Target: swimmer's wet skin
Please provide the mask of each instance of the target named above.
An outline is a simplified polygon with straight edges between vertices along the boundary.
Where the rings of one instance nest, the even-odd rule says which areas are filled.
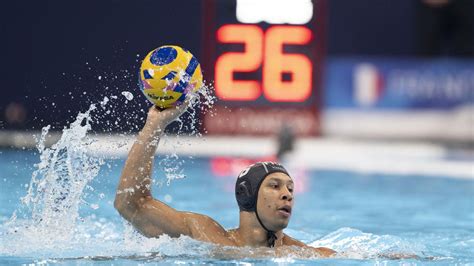
[[[188,108],[185,104],[178,107],[166,109],[161,111],[154,107],[149,110],[147,120],[130,151],[122,173],[114,204],[119,213],[144,235],[148,237],[157,237],[164,234],[174,237],[186,235],[198,240],[229,246],[271,247],[296,246],[315,251],[315,256],[326,257],[333,256],[336,252],[328,248],[313,248],[284,234],[282,230],[287,227],[291,214],[294,201],[293,188],[293,180],[284,168],[280,164],[268,162],[254,164],[241,172],[236,183],[236,195],[240,210],[240,219],[239,228],[226,230],[210,217],[195,213],[178,211],[160,201],[153,198],[151,192],[151,179],[154,157],[161,134],[169,123],[177,118]]]

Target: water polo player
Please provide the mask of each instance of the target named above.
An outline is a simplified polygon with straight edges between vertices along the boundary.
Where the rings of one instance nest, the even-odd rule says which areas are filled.
[[[175,238],[185,234],[197,240],[232,246],[274,247],[289,246],[298,246],[314,250],[315,254],[324,257],[334,255],[334,251],[327,248],[312,248],[299,241],[292,238],[283,233],[290,219],[294,200],[293,189],[294,185],[292,179],[284,167],[277,163],[267,162],[253,164],[241,172],[237,179],[235,193],[240,210],[240,220],[238,228],[229,230],[225,229],[210,217],[195,213],[178,211],[160,201],[153,198],[151,192],[151,179],[154,157],[159,141],[159,137],[169,123],[178,117],[187,108],[184,104],[175,108],[171,108],[161,111],[154,107],[149,110],[147,120],[130,151],[122,173],[114,204],[119,213],[146,237],[156,237],[165,234]]]

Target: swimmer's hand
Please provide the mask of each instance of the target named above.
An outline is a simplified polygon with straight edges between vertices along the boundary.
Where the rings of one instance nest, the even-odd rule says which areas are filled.
[[[162,110],[159,109],[155,106],[153,106],[149,109],[146,122],[142,132],[155,136],[160,135],[171,122],[175,120],[187,110],[188,106],[188,102],[187,101],[179,106],[173,108],[169,108]]]

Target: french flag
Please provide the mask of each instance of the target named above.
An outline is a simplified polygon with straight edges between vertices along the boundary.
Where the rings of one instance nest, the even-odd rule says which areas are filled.
[[[359,106],[368,107],[375,105],[381,97],[383,92],[384,84],[383,77],[376,67],[372,64],[366,63],[363,63],[356,65],[353,74],[354,100]]]

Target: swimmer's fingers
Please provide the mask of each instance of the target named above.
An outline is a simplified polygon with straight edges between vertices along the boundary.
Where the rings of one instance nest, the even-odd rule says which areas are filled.
[[[167,122],[167,124],[175,120],[180,116],[187,110],[189,102],[184,102],[180,105],[172,108],[168,108],[161,111],[161,113],[163,116],[163,117]]]
[[[191,106],[193,99],[191,95],[187,93],[185,100],[180,104],[174,107],[165,109],[160,111],[162,114],[168,118],[166,119],[170,121],[170,122],[175,120],[185,112]]]
[[[189,103],[187,99],[183,104],[179,105],[179,106],[160,110],[157,106],[153,106],[150,108],[148,113],[147,124],[150,124],[159,128],[159,129],[163,129],[169,124],[183,114],[187,109],[189,105]]]

